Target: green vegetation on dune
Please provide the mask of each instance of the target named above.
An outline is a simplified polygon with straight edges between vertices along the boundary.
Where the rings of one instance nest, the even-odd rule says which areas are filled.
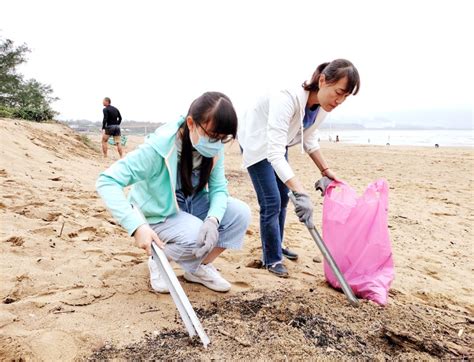
[[[39,122],[52,119],[57,113],[52,109],[51,104],[58,99],[52,96],[53,90],[49,85],[43,84],[34,79],[24,79],[23,75],[17,72],[17,67],[26,62],[26,54],[31,50],[24,44],[17,47],[12,40],[0,38],[0,117],[15,118],[20,118]]]

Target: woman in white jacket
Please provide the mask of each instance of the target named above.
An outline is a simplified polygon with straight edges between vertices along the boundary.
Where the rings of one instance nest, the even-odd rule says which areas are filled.
[[[295,210],[301,222],[312,220],[312,203],[303,186],[293,172],[288,162],[288,146],[301,145],[302,152],[306,152],[324,176],[335,179],[336,175],[329,167],[321,153],[316,131],[328,113],[344,102],[347,96],[357,94],[360,84],[359,73],[352,63],[344,59],[337,59],[330,62],[319,65],[310,80],[303,83],[301,87],[294,89],[286,89],[276,93],[259,98],[255,105],[247,111],[239,121],[238,139],[243,151],[243,162],[248,171],[255,189],[260,207],[260,230],[264,264],[269,271],[281,277],[288,277],[288,272],[282,261],[283,255],[291,259],[296,259],[297,255],[287,249],[282,249],[282,244],[289,189],[294,192],[297,202]]]

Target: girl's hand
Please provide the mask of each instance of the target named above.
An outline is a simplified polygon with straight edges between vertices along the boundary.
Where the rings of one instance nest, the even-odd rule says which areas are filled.
[[[326,170],[322,172],[322,175],[327,177],[335,181],[340,181],[340,179],[338,179],[336,175],[331,169],[327,168]]]
[[[159,248],[164,249],[164,244],[153,230],[148,224],[144,224],[137,228],[134,234],[135,242],[136,240],[136,245],[140,248],[144,249],[148,255],[151,255],[151,243],[154,242]]]
[[[218,242],[219,237],[219,233],[218,229],[219,225],[217,219],[214,217],[209,217],[205,219],[205,220],[200,229],[198,236],[197,242],[198,248],[193,250],[194,255],[199,259],[203,257],[213,250],[216,246]]]

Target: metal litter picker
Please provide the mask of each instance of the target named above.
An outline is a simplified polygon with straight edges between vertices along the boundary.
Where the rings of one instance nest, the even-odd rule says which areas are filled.
[[[360,303],[354,294],[351,288],[348,284],[339,268],[316,228],[317,227],[311,227],[305,224],[309,231],[317,246],[333,272],[341,286],[341,288],[348,300],[351,305],[356,306]],[[325,189],[330,182],[323,179],[317,182],[315,186],[317,190],[319,189],[324,193]],[[295,206],[296,199],[292,191],[289,191],[289,197]]]
[[[178,280],[165,254],[156,244],[152,243],[151,247],[153,260],[156,262],[160,273],[163,276],[168,287],[173,300],[179,312],[190,337],[198,336],[206,349],[210,341],[210,340],[203,328],[190,302]],[[136,205],[132,206],[140,215],[145,221],[146,219]]]

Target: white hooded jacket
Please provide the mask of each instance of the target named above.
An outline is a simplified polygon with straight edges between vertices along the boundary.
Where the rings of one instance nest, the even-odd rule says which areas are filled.
[[[296,89],[286,89],[277,93],[260,97],[252,108],[248,109],[246,113],[239,119],[238,140],[243,150],[243,166],[247,168],[265,159],[269,161],[282,182],[285,182],[294,177],[294,173],[289,164],[285,159],[286,147],[290,147],[300,143],[302,150],[309,154],[320,148],[316,130],[328,114],[320,106],[314,124],[303,131],[303,122],[306,104],[309,96],[309,91],[305,91],[301,86]]]

